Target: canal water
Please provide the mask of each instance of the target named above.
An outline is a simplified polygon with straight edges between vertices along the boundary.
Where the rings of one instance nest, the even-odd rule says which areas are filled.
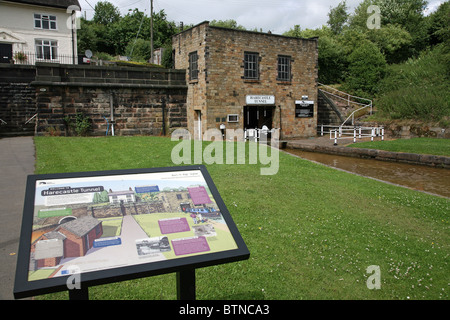
[[[370,177],[400,185],[408,187],[416,190],[428,192],[446,197],[450,197],[450,170],[447,169],[401,163],[358,158],[303,151],[296,149],[283,149],[287,152],[301,157],[302,158],[313,161],[361,175]]]

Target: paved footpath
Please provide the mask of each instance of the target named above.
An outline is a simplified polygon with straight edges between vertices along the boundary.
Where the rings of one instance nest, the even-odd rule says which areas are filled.
[[[32,137],[15,137],[13,138],[4,138],[0,139],[0,284],[0,300],[14,299],[13,290],[21,223],[22,221],[23,207],[27,175],[34,173],[35,163],[35,149]]]

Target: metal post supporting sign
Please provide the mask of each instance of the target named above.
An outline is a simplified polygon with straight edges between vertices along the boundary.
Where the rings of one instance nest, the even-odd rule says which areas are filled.
[[[189,269],[177,272],[177,300],[196,300],[196,294],[195,273],[195,269]]]

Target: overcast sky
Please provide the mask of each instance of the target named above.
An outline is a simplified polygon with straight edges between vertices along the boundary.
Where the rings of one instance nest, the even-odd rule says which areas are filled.
[[[290,29],[295,25],[300,25],[302,29],[310,28],[315,29],[327,23],[329,9],[338,5],[342,0],[153,0],[154,12],[158,12],[163,9],[167,15],[169,21],[175,21],[178,25],[181,21],[185,24],[197,24],[204,21],[235,19],[238,24],[250,29],[261,29],[265,32],[270,31],[276,34],[281,34]],[[150,10],[150,0],[108,0],[113,4],[125,15],[129,9],[137,8],[148,15]],[[88,19],[93,17],[93,8],[99,0],[79,0],[80,4]],[[427,12],[433,12],[445,0],[429,0]],[[347,5],[351,14],[362,0],[347,0]]]

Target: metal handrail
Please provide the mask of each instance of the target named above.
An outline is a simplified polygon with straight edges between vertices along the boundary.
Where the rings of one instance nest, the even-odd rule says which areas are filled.
[[[368,105],[366,105],[363,107],[353,111],[347,119],[346,118],[344,122],[343,122],[341,126],[344,126],[346,122],[350,119],[351,116],[352,119],[352,126],[354,123],[354,115],[355,113],[368,107],[370,107],[371,109],[370,114],[372,114],[372,106],[372,102]]]
[[[5,120],[0,119],[0,125],[5,125],[8,123],[4,121]]]
[[[324,87],[329,88],[335,91],[343,94],[347,96],[348,98],[346,99],[342,97],[335,95],[336,96],[348,101],[349,103],[350,101],[350,97],[362,100],[370,101],[368,102],[372,103],[372,100],[356,96],[351,95],[345,92],[339,90],[330,86],[325,85],[321,83],[318,83],[318,85]],[[354,103],[364,105],[364,104],[352,101]],[[327,93],[334,95],[333,93],[329,92]],[[328,91],[324,91],[326,92]]]
[[[36,114],[35,114],[29,119],[25,122],[25,125],[32,121],[38,114],[37,112]]]
[[[354,115],[355,113],[368,107],[370,107],[370,114],[372,114],[373,110],[373,102],[372,100],[356,96],[354,96],[334,88],[323,84],[322,83],[318,83],[320,86],[328,88],[345,95],[348,97],[344,98],[340,96],[324,90],[320,89],[321,90],[326,93],[343,100],[346,100],[349,107],[350,103],[350,102],[353,104],[362,105],[363,107],[353,111],[341,125],[342,126],[344,126],[347,121],[351,118],[352,118],[352,126],[354,123]],[[368,104],[360,103],[355,101],[350,101],[350,98],[355,98],[360,100],[364,100],[369,102]]]

